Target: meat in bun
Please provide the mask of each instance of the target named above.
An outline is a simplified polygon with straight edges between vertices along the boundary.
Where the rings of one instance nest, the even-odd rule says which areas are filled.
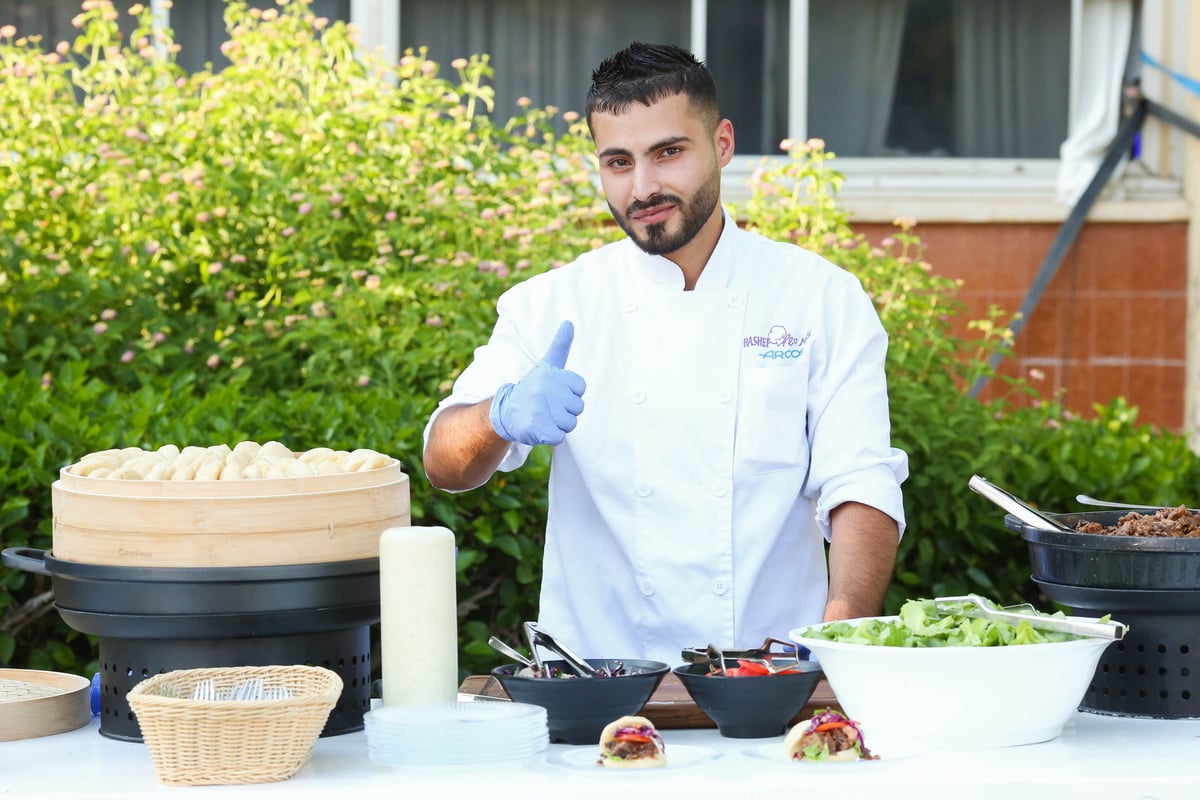
[[[818,762],[838,762],[876,759],[863,742],[862,733],[858,723],[832,709],[827,708],[815,714],[810,720],[794,725],[785,737],[785,748],[789,759]]]
[[[666,766],[667,762],[663,740],[651,721],[641,716],[623,716],[608,724],[602,731],[599,742],[601,753],[598,763],[601,767],[614,768],[649,768]]]

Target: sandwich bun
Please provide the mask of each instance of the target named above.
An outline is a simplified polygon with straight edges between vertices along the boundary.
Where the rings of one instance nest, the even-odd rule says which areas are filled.
[[[643,716],[625,715],[611,722],[602,730],[599,740],[601,753],[597,763],[604,768],[615,769],[638,769],[662,767],[667,765],[667,759],[661,738],[651,721]],[[613,748],[619,744],[617,732],[627,728],[642,729],[649,738],[652,752],[640,754],[634,757],[620,757],[613,754]]]
[[[830,709],[826,709],[809,720],[794,725],[787,733],[784,740],[784,749],[789,760],[800,760],[812,763],[841,763],[857,761],[861,759],[870,760],[877,758],[865,746],[857,723]],[[845,730],[853,732],[849,735],[855,745],[823,756],[813,757],[804,755],[805,747],[815,745],[828,747],[828,740],[825,735],[816,731],[818,725],[831,719],[846,723]]]

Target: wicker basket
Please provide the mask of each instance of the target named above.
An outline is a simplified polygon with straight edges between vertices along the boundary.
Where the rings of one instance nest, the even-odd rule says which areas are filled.
[[[281,781],[290,778],[307,762],[330,713],[338,699],[344,684],[338,674],[325,668],[304,666],[270,666],[187,669],[162,673],[142,681],[131,689],[126,698],[136,717],[161,783],[176,785],[248,784]],[[284,687],[291,693],[284,699],[228,700],[191,700],[197,684],[210,678],[218,698],[261,678],[266,697]]]

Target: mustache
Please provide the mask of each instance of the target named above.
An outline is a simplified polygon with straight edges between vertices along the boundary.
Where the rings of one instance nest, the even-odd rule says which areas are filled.
[[[635,200],[627,207],[626,216],[631,215],[639,211],[662,205],[671,204],[682,205],[682,199],[674,195],[660,193],[651,196],[644,201]]]

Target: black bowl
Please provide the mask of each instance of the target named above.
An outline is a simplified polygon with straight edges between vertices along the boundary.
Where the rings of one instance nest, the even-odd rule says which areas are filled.
[[[1006,514],[1005,524],[1008,529],[1018,531],[1027,543],[1034,580],[1068,586],[1116,589],[1195,590],[1200,585],[1200,538],[1138,537],[1037,529]],[[1049,514],[1072,528],[1081,520],[1109,526],[1129,511],[1102,511],[1071,514]]]
[[[629,674],[614,677],[540,678],[517,676],[520,664],[506,664],[492,670],[492,676],[497,679],[513,701],[546,707],[550,740],[574,744],[596,744],[605,725],[621,716],[638,713],[650,698],[670,669],[668,664],[656,661],[629,659],[584,659],[594,667],[609,668],[620,660]],[[545,666],[550,669],[560,669],[570,674],[565,661],[545,661]]]
[[[688,664],[674,668],[673,672],[680,680],[697,705],[716,723],[720,735],[729,738],[767,738],[784,734],[792,720],[805,706],[824,674],[818,663],[803,661],[793,668],[798,672],[757,676],[732,676],[710,675],[708,662]]]

